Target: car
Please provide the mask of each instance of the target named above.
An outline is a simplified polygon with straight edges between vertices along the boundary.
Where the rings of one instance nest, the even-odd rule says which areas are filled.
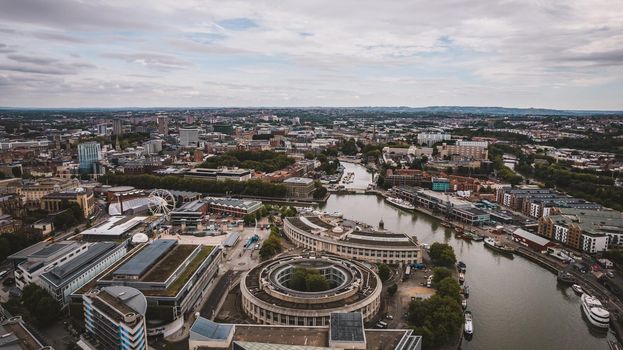
[[[615,277],[613,272],[611,271],[607,271],[606,274],[606,276],[610,278],[614,278]]]
[[[384,317],[389,320],[393,320],[393,316],[389,314],[388,314]]]

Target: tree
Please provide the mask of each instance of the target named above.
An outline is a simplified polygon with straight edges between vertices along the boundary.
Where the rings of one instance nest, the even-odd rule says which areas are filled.
[[[450,297],[436,294],[429,299],[412,301],[409,306],[408,317],[409,324],[420,334],[425,335],[425,341],[424,346],[428,349],[440,346],[455,338],[463,322],[463,314],[462,309],[458,301]]]
[[[398,289],[398,285],[396,284],[392,284],[387,290],[387,291],[391,297],[392,296],[396,293]]]
[[[449,297],[459,302],[461,301],[460,292],[460,287],[458,282],[454,278],[450,277],[446,277],[439,282],[438,281],[437,288],[437,293],[441,296]]]
[[[448,277],[451,277],[451,271],[446,268],[442,267],[438,267],[434,269],[433,276],[433,285],[436,286],[439,282]]]
[[[319,182],[321,181],[315,181],[314,183],[315,189],[313,193],[313,198],[316,199],[321,199],[325,197],[327,193],[327,189]]]
[[[355,140],[351,138],[348,141],[344,142],[341,148],[342,153],[346,155],[356,155],[358,151],[358,149]]]
[[[456,257],[454,253],[453,248],[447,244],[443,243],[435,242],[430,247],[429,255],[434,264],[437,265],[449,267],[453,265],[456,261]]]
[[[49,294],[42,288],[34,284],[30,284],[23,288],[20,303],[27,312],[28,318],[36,325],[42,327],[46,327],[51,325],[62,317],[60,304]]]
[[[309,274],[306,279],[306,291],[311,292],[317,292],[327,290],[329,289],[329,284],[327,280],[324,276],[319,273],[315,273],[313,274]]]
[[[387,264],[380,263],[382,264],[378,264],[378,273],[381,280],[382,281],[384,282],[388,280],[391,274],[391,271]]]

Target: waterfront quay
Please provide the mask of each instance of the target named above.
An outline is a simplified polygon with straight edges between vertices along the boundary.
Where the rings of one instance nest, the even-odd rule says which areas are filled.
[[[443,215],[420,208],[416,210],[407,210],[396,207],[386,201],[381,191],[367,194],[333,194],[320,209],[327,212],[339,212],[350,219],[374,225],[383,220],[387,229],[393,232],[402,232],[415,237],[420,244],[447,243],[453,247],[458,259],[468,264],[465,283],[471,288],[467,307],[474,315],[474,337],[470,340],[464,339],[461,345],[461,349],[523,349],[527,348],[544,349],[609,349],[608,341],[615,339],[611,333],[597,333],[583,320],[578,296],[568,286],[557,283],[555,275],[536,261],[525,259],[520,255],[515,259],[488,249],[482,243],[456,238],[456,230],[441,225],[448,221]],[[399,285],[398,292],[407,295],[415,293],[410,286],[418,287],[429,272],[412,270],[410,281]],[[506,235],[498,235],[487,229],[469,227],[469,230],[483,236],[494,237],[508,245],[517,248],[518,244],[507,239]],[[390,303],[385,310],[393,315],[396,324],[396,318],[402,318],[405,309],[399,310]]]

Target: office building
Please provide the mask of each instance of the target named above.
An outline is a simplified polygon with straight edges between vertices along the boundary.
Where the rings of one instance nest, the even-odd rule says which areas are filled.
[[[297,177],[292,177],[283,181],[283,186],[284,184],[287,190],[287,196],[291,198],[308,199],[313,197],[313,193],[315,189],[315,185],[313,179],[309,178]]]
[[[156,140],[150,140],[143,143],[144,153],[147,155],[153,155],[157,154],[162,151],[162,147],[163,141],[159,139],[154,139]]]
[[[444,143],[441,145],[437,146],[438,156],[444,158],[448,158],[462,160],[488,160],[488,152],[487,147],[477,146],[471,146],[449,145]]]
[[[125,256],[127,252],[127,248],[125,244],[118,244],[111,242],[102,242],[89,245],[87,250],[82,253],[75,256],[62,265],[54,267],[49,271],[41,274],[38,284],[47,291],[64,307],[69,304],[71,294],[79,288],[93,279],[100,273]]]
[[[99,124],[97,127],[98,136],[99,135],[104,136],[108,134],[108,125],[106,124]]]
[[[57,212],[66,209],[67,205],[71,203],[77,204],[83,211],[84,218],[88,218],[93,214],[95,206],[95,199],[92,191],[82,188],[77,188],[75,189],[49,193],[41,198],[41,209],[51,212]]]
[[[17,316],[4,320],[0,321],[0,350],[54,350],[54,348],[45,344],[26,324],[22,319],[21,316]]]
[[[199,141],[199,137],[200,129],[194,128],[179,128],[179,142],[180,146],[185,147],[192,147],[196,146]]]
[[[145,316],[147,308],[147,301],[144,295],[137,289],[123,286],[111,286],[89,291],[83,297],[85,328],[98,342],[98,348],[114,350],[139,350],[148,349]]]
[[[238,168],[227,168],[222,168],[215,169],[203,168],[197,168],[189,170],[184,173],[184,177],[189,178],[193,178],[216,181],[225,181],[227,180],[243,182],[251,179],[251,170]]]
[[[376,230],[367,225],[353,221],[319,215],[313,216],[289,217],[284,219],[284,233],[296,247],[335,254],[347,258],[374,263],[397,264],[405,264],[420,263],[422,259],[422,250],[415,240],[403,233],[393,233],[380,228]]]
[[[87,174],[93,174],[97,173],[97,164],[102,158],[101,148],[99,142],[88,142],[86,143],[82,143],[78,145],[78,153],[79,169],[80,173]]]
[[[79,180],[72,178],[67,179],[63,178],[46,178],[33,181],[25,182],[21,188],[17,188],[17,193],[22,197],[22,201],[29,207],[40,207],[40,201],[45,195],[56,192],[74,189],[80,186]]]
[[[218,323],[199,316],[191,326],[188,342],[189,350],[211,349],[218,350],[286,349],[297,350],[361,349],[414,350],[421,350],[422,342],[422,336],[414,335],[412,329],[365,329],[361,313],[336,311],[330,314],[329,323],[323,326],[274,325],[228,324]]]
[[[99,278],[82,287],[71,296],[72,302],[80,302],[83,295],[95,288],[99,289],[110,286],[124,286],[138,289],[147,299],[150,316],[146,334],[168,336],[182,329],[185,317],[194,311],[202,297],[214,287],[214,279],[217,275],[222,257],[222,248],[218,246],[206,246],[194,244],[178,244],[178,240],[169,240],[157,239],[133,252],[101,274]]]

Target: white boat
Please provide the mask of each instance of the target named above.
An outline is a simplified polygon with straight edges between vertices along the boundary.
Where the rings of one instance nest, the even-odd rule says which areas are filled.
[[[391,197],[386,197],[386,200],[390,203],[403,209],[410,210],[414,210],[415,208],[416,207],[412,204],[406,201],[399,198]]]
[[[460,272],[458,276],[459,283],[462,284],[463,284],[465,280],[465,276],[463,272]]]
[[[581,303],[582,309],[585,315],[591,324],[599,328],[606,329],[609,327],[610,315],[608,311],[604,308],[599,300],[587,294],[582,294],[581,299]]]
[[[573,284],[571,288],[573,289],[573,291],[579,295],[585,294],[584,293],[583,288],[579,285],[577,284]]]
[[[465,315],[465,319],[464,330],[465,334],[469,336],[473,334],[473,321],[472,314],[470,311],[466,311],[464,315]]]
[[[467,298],[466,300],[463,296],[462,298],[461,303],[462,308],[465,310],[467,307]]]

